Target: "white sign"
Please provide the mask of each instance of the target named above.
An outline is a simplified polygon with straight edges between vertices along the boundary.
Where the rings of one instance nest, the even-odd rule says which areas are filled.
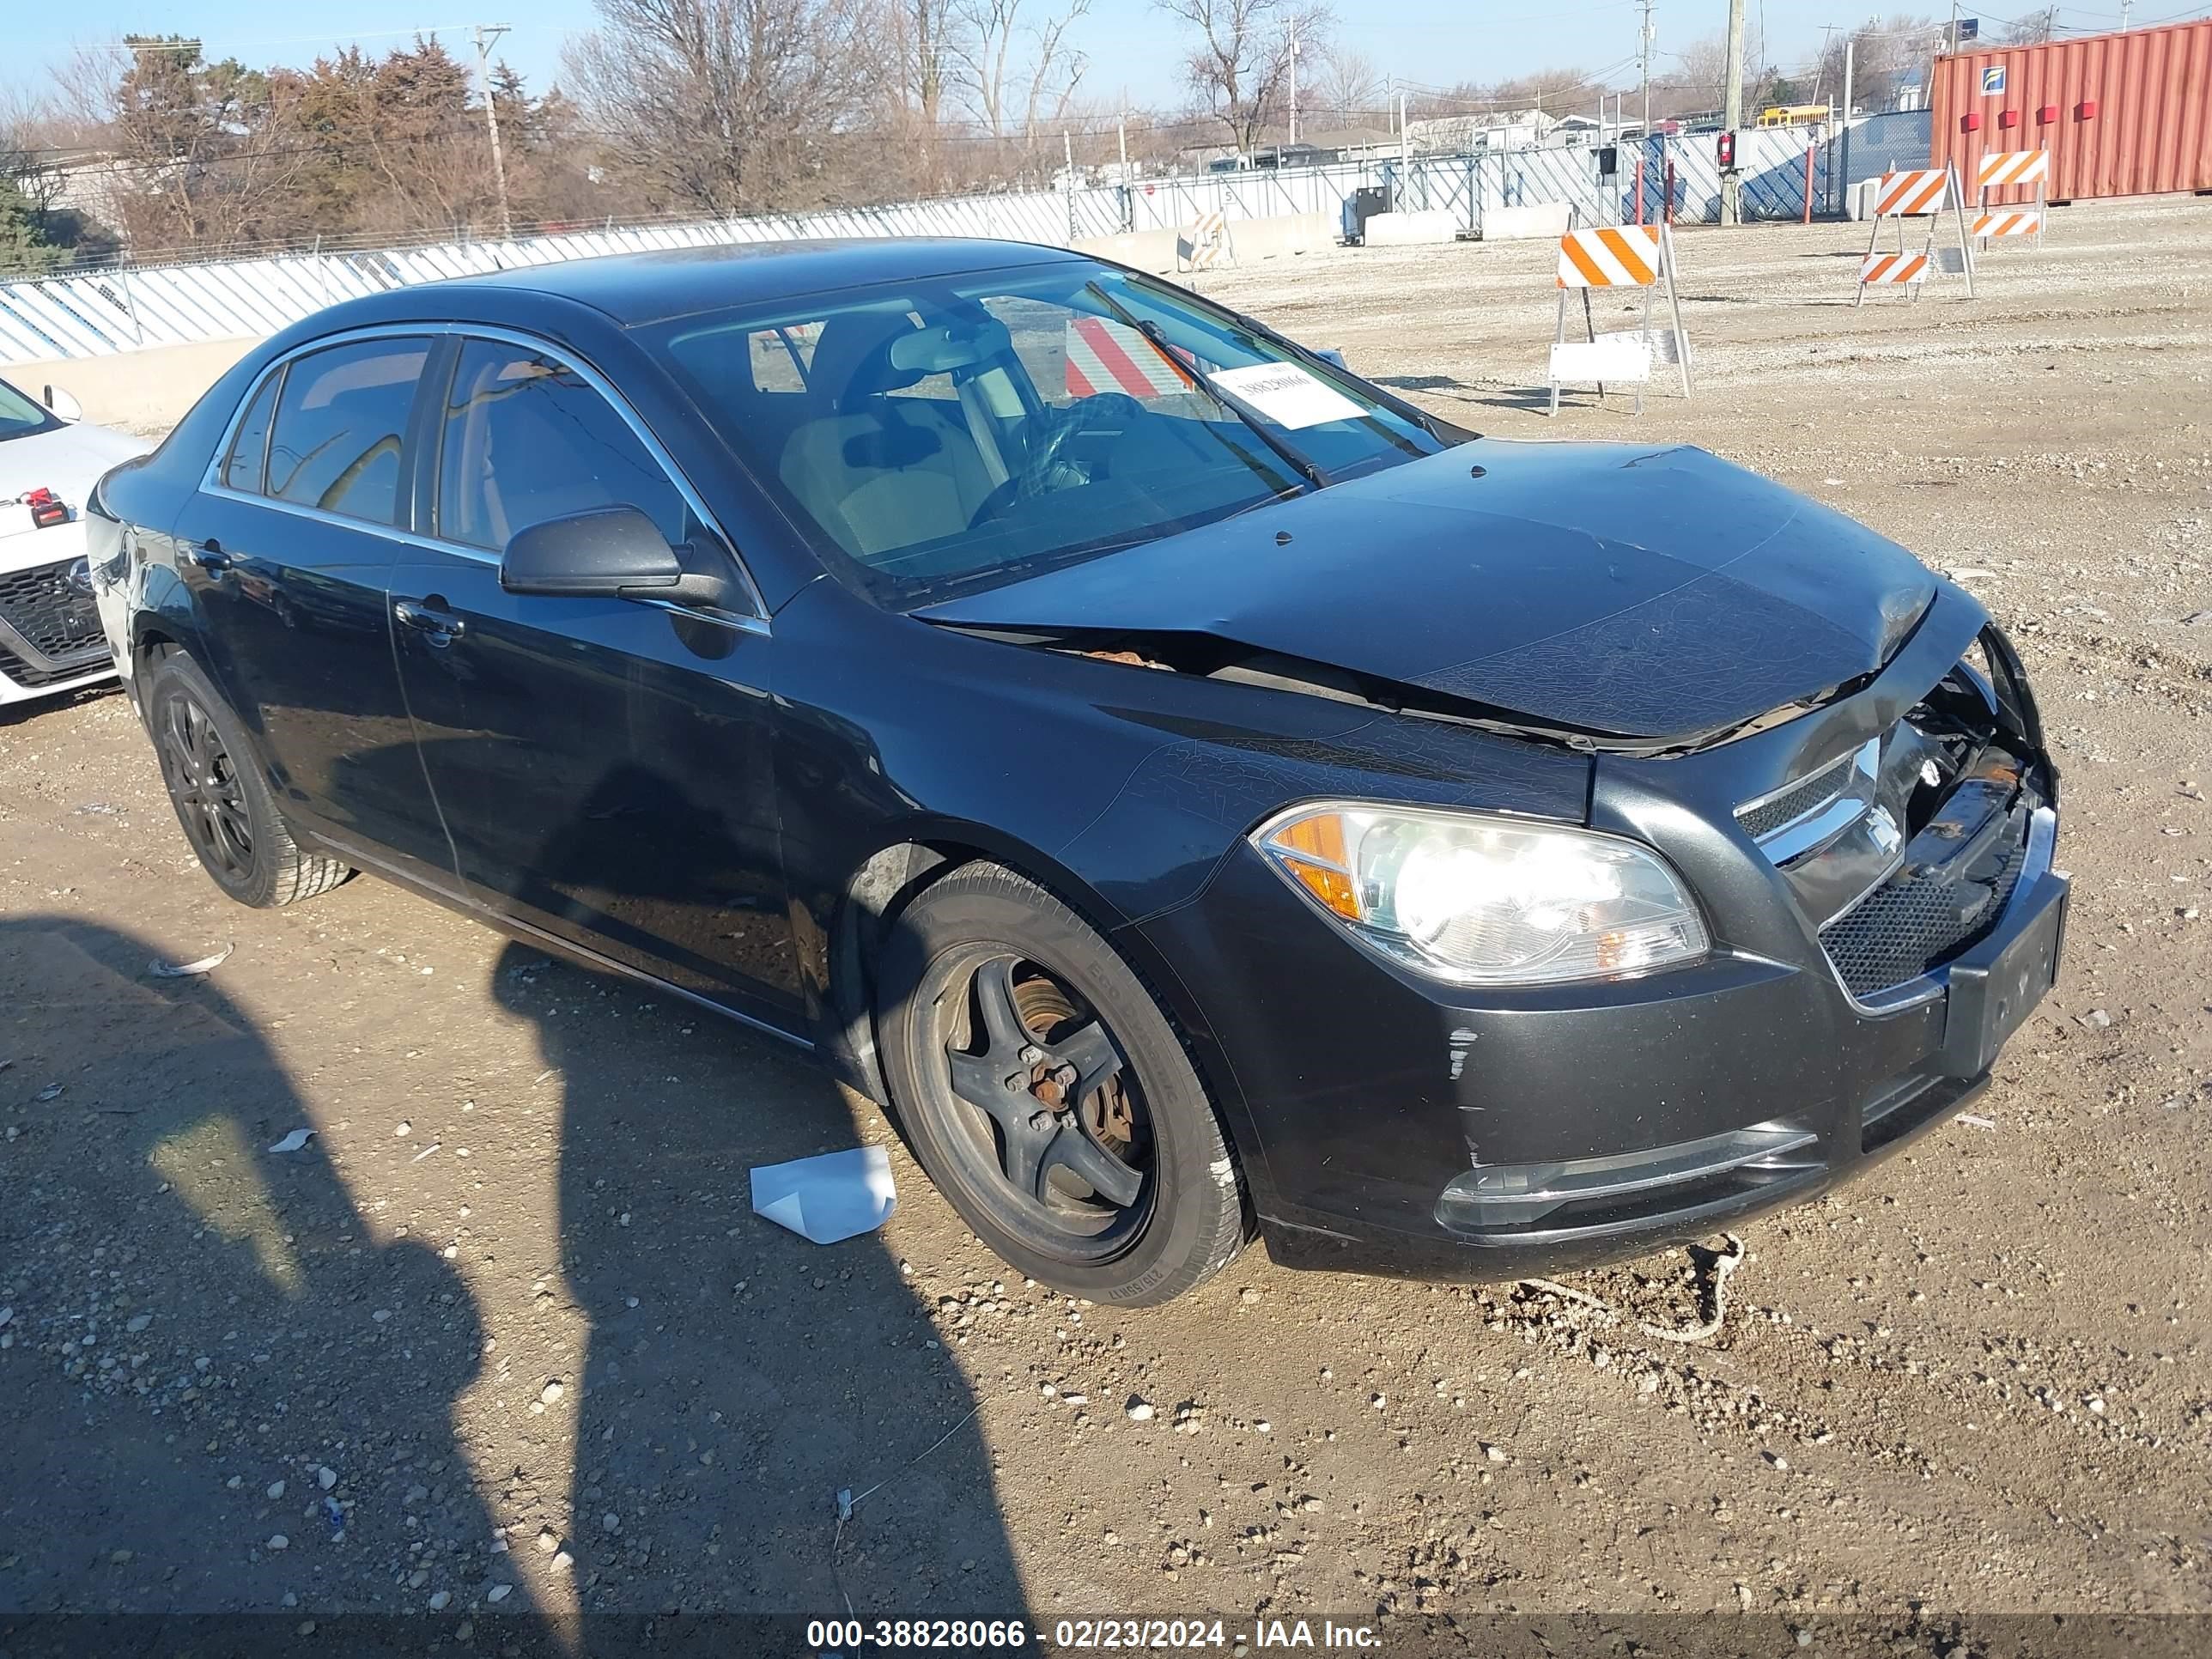
[[[1588,343],[1572,342],[1552,344],[1549,376],[1553,383],[1642,383],[1650,379],[1651,352],[1641,335],[1628,337],[1616,336]]]
[[[1220,387],[1278,425],[1291,430],[1360,416],[1363,411],[1358,404],[1297,365],[1284,363],[1269,363],[1217,370],[1212,377]]]
[[[2001,64],[1983,67],[1980,72],[1980,90],[1983,96],[2002,95],[2006,89],[2006,67]]]
[[[1634,345],[1641,349],[1647,344],[1653,364],[1675,364],[1680,361],[1676,337],[1671,329],[1662,329],[1647,334],[1640,330],[1632,330],[1601,332],[1595,337],[1598,343]]]

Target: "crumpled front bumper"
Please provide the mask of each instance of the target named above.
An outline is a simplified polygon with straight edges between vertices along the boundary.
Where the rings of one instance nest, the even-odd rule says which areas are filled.
[[[2032,797],[2021,801],[2022,857],[1997,920],[1957,956],[1871,1004],[1850,994],[1808,930],[1800,961],[1726,952],[1691,968],[1609,982],[1470,994],[1397,971],[1358,948],[1303,902],[1249,849],[1238,849],[1198,901],[1141,927],[1189,988],[1204,986],[1200,1057],[1218,1094],[1231,1094],[1269,1251],[1289,1266],[1492,1280],[1620,1259],[1707,1235],[1751,1214],[1811,1197],[1942,1121],[1984,1087],[1996,1053],[2052,982],[2061,947],[2069,880],[2054,867],[2056,805]]]

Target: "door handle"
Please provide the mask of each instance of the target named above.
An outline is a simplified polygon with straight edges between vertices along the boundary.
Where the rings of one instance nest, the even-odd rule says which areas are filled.
[[[219,575],[231,568],[233,560],[216,538],[210,538],[198,544],[186,543],[184,549],[187,560],[210,575]]]
[[[395,621],[427,635],[430,643],[442,646],[465,634],[465,625],[461,617],[423,601],[401,599],[394,602],[392,609]]]

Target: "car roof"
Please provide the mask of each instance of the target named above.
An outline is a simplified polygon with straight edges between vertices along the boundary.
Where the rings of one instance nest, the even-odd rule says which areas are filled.
[[[670,249],[528,265],[413,289],[418,299],[457,289],[497,289],[559,297],[593,307],[628,328],[709,310],[917,278],[932,278],[971,271],[1062,262],[1079,257],[1062,248],[983,239],[885,237],[763,242]]]

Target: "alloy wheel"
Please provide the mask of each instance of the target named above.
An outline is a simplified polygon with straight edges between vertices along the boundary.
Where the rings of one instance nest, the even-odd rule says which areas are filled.
[[[239,881],[248,878],[253,867],[254,845],[242,784],[234,762],[207,711],[190,696],[174,695],[163,703],[159,753],[167,783],[193,848],[211,870]]]
[[[1155,1198],[1152,1136],[1141,1088],[1104,1020],[1047,969],[1014,956],[997,953],[951,976],[939,1003],[953,1148],[971,1182],[1022,1218],[1040,1248],[1069,1263],[1095,1261],[1115,1252],[1140,1231]]]

